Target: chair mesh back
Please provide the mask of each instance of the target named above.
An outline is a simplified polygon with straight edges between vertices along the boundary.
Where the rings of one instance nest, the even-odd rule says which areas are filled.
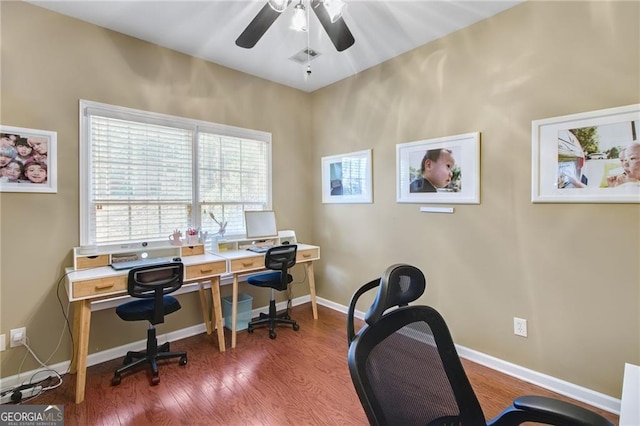
[[[392,311],[360,333],[350,347],[348,359],[350,371],[356,390],[371,424],[404,425],[467,425],[484,424],[484,416],[455,350],[454,345],[444,321],[434,309],[424,306],[410,306]]]
[[[160,265],[146,266],[130,270],[128,280],[128,292],[132,297],[143,298],[154,298],[158,292],[162,295],[171,293],[179,289],[183,283],[183,263],[169,263]]]
[[[265,268],[273,270],[280,271],[280,287],[273,287],[273,288],[280,291],[285,290],[293,278],[288,272],[289,269],[293,267],[296,263],[297,249],[297,245],[292,244],[288,244],[270,248],[266,253],[265,258]]]
[[[428,424],[435,419],[456,417],[461,414],[434,342],[430,327],[422,321],[403,328],[387,337],[372,350],[366,362],[366,374],[375,395],[387,419],[393,419],[391,423],[401,425],[420,425]]]
[[[175,291],[182,287],[184,274],[184,265],[180,262],[173,262],[159,265],[149,265],[136,268],[130,270],[128,276],[128,292],[130,296],[145,299],[152,299],[155,307],[153,318],[149,321],[153,324],[158,324],[163,322],[164,316],[164,296]]]
[[[285,271],[293,267],[296,263],[297,245],[289,244],[291,245],[283,245],[271,248],[267,252],[265,256],[265,267],[268,269]]]

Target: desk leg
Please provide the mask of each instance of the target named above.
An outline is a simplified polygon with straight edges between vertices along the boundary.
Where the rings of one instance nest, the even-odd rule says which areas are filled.
[[[70,374],[76,374],[77,370],[78,358],[78,349],[79,347],[78,336],[80,336],[80,329],[81,317],[80,313],[81,307],[80,308],[81,302],[73,302],[73,312],[72,337],[73,335],[72,344],[72,358],[69,369]]]
[[[223,327],[222,312],[221,300],[220,287],[220,280],[219,276],[214,276],[211,282],[212,304],[212,310],[211,317],[214,322],[217,329],[219,348],[220,352],[225,352],[225,340]]]
[[[236,331],[237,313],[238,291],[238,274],[234,273],[233,277],[232,302],[232,316],[231,333],[232,331],[231,340],[231,347],[234,348],[236,347]]]
[[[75,303],[74,320],[74,327],[76,330],[77,348],[75,353],[76,373],[76,395],[75,402],[80,403],[84,401],[86,380],[86,376],[89,336],[91,313],[91,305],[89,300],[82,300]]]
[[[203,282],[198,282],[199,294],[201,309],[203,314],[205,327],[206,327],[206,332],[209,336],[212,332],[212,324],[213,316],[210,320],[204,289]]]
[[[316,298],[316,294],[315,283],[314,275],[313,262],[306,262],[305,264],[309,285],[310,293],[310,297],[312,306],[313,316],[316,321],[318,317]]]

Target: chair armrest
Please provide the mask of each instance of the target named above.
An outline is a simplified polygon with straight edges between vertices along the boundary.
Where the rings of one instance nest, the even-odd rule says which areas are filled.
[[[347,333],[348,347],[355,338],[354,323],[354,319],[355,307],[360,296],[366,292],[378,286],[381,278],[377,278],[362,286],[355,292],[351,298],[348,309],[347,316]]]
[[[537,422],[554,425],[567,426],[615,426],[610,421],[594,412],[571,403],[552,398],[537,396],[523,396],[515,399],[511,407],[507,408],[497,417],[488,423],[494,426],[505,425],[516,425],[526,422]]]

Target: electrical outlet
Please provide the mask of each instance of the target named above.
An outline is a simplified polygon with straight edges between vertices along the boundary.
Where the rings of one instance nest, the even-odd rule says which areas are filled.
[[[527,320],[525,319],[515,317],[513,318],[514,334],[523,337],[527,337]]]
[[[6,350],[6,336],[5,334],[1,334],[0,337],[0,352]]]
[[[11,329],[10,332],[10,347],[15,347],[24,345],[26,342],[26,327],[20,327],[22,328]]]

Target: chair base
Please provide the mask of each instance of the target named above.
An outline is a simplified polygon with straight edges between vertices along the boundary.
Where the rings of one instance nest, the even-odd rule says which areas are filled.
[[[175,358],[179,358],[179,365],[183,366],[187,364],[187,355],[186,351],[181,351],[171,352],[169,341],[158,347],[155,327],[148,328],[147,349],[143,351],[128,351],[123,361],[124,365],[116,370],[112,379],[112,385],[116,385],[120,384],[122,374],[135,369],[143,365],[150,365],[152,374],[151,381],[151,385],[157,385],[160,381],[157,361],[165,359]]]
[[[277,314],[276,311],[275,300],[271,299],[269,306],[269,314],[260,313],[259,318],[249,322],[248,327],[248,332],[251,333],[257,328],[264,326],[268,326],[269,332],[269,338],[274,339],[277,337],[275,329],[278,324],[286,324],[291,325],[294,331],[299,331],[299,326],[296,321],[290,318],[288,314],[288,310],[281,314]]]

